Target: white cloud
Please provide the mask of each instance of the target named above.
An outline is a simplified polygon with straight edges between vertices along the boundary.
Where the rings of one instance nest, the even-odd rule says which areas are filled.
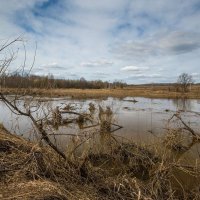
[[[54,62],[51,62],[53,63],[45,64],[41,65],[41,68],[46,69],[50,69],[51,70],[52,69],[57,70],[61,70],[68,69],[64,66],[60,66],[58,63]]]
[[[181,54],[190,53],[196,50],[200,49],[200,37],[198,33],[192,32],[173,31],[171,32],[166,32],[153,35],[151,37],[147,37],[145,40],[139,41],[134,40],[126,42],[122,42],[115,45],[112,51],[121,58],[126,58],[140,60],[145,60],[149,58],[150,57],[155,57],[169,55],[174,55]]]
[[[112,61],[104,60],[98,60],[98,61],[84,62],[83,61],[80,65],[83,67],[97,67],[112,66],[113,64],[113,62]]]
[[[130,66],[126,66],[122,68],[121,67],[121,71],[129,72],[133,71],[134,72],[138,72],[145,71],[149,69],[149,67],[144,67]]]
[[[145,78],[160,78],[164,77],[160,74],[136,74],[129,77]]]

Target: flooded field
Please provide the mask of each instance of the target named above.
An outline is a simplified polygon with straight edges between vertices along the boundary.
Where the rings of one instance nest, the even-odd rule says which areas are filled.
[[[162,136],[165,132],[168,124],[168,120],[172,117],[172,115],[178,111],[182,112],[182,116],[187,124],[191,126],[193,129],[198,131],[200,122],[200,115],[197,113],[200,112],[200,100],[182,99],[161,99],[139,98],[135,98],[129,97],[121,99],[115,98],[111,98],[104,99],[97,99],[79,100],[68,98],[59,98],[51,99],[47,98],[39,100],[42,108],[36,112],[36,116],[39,120],[44,113],[44,110],[48,108],[55,109],[57,106],[62,109],[67,105],[71,106],[72,110],[79,112],[88,112],[88,108],[90,103],[94,104],[97,115],[99,105],[105,108],[108,106],[112,109],[113,115],[113,122],[123,127],[123,128],[115,132],[116,135],[141,143],[149,143],[158,137]],[[2,102],[0,102],[0,122],[10,131],[14,133],[28,137],[33,134],[33,127],[30,121],[25,117],[19,116],[12,113],[8,107]],[[70,124],[67,126],[63,126],[59,127],[56,133],[62,133],[78,134],[80,131],[78,126],[74,124]],[[59,135],[57,138],[57,142],[62,143],[59,145],[64,145],[68,139],[68,136]],[[21,102],[22,105],[25,102]]]
[[[154,191],[158,192],[157,196],[166,196],[165,190],[169,187],[178,192],[176,195],[183,199],[186,191],[194,190],[194,196],[198,196],[199,174],[199,170],[200,148],[198,135],[200,126],[200,100],[170,99],[134,98],[130,97],[125,98],[87,99],[57,98],[43,98],[33,99],[28,96],[21,100],[17,100],[15,103],[20,110],[26,112],[29,108],[38,124],[45,130],[52,142],[61,153],[65,159],[69,159],[70,162],[79,163],[81,167],[87,166],[87,170],[83,168],[80,174],[81,178],[85,176],[86,171],[91,169],[90,173],[96,173],[95,170],[98,170],[100,174],[106,174],[104,179],[111,178],[115,182],[120,174],[128,175],[128,179],[122,180],[139,180],[148,189],[150,194],[154,196]],[[15,133],[31,140],[41,141],[41,135],[38,135],[30,119],[12,112],[9,107],[0,101],[0,121],[10,132]],[[13,102],[13,96],[7,96],[10,102]],[[159,194],[157,187],[163,192]],[[186,195],[190,195],[189,191]]]

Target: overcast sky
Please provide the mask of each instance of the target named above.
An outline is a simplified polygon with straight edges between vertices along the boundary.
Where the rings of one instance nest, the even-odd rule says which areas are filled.
[[[25,41],[27,56],[27,68],[29,67],[34,55],[35,45],[37,41],[37,52],[36,61],[32,73],[39,75],[53,74],[57,77],[75,79],[83,77],[89,80],[99,79],[111,81],[116,80],[120,80],[131,83],[172,82],[176,81],[178,75],[183,72],[191,74],[197,82],[200,82],[200,0],[0,0],[0,42],[22,35]],[[19,67],[23,63],[24,47],[19,43],[12,48],[19,48],[18,57],[12,67]]]

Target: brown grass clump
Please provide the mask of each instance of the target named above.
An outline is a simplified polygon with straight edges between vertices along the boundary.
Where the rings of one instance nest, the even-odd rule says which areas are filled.
[[[176,172],[188,174],[198,180],[200,177],[199,165],[191,166],[185,166],[180,162],[173,159],[164,151],[160,153],[132,143],[120,143],[116,140],[112,140],[112,146],[108,146],[107,151],[94,151],[90,150],[84,157],[77,157],[72,160],[69,159],[65,160],[57,155],[58,154],[48,147],[40,143],[35,143],[29,142],[22,138],[11,134],[2,129],[0,131],[0,199],[6,200],[9,199],[20,199],[27,200],[31,199],[42,200],[89,199],[109,200],[114,199],[118,200],[127,199],[189,199],[200,199],[199,184],[193,184],[191,188],[184,187]]]
[[[71,163],[66,163],[64,160],[57,156],[57,154],[48,147],[42,147],[38,144],[32,143],[25,140],[17,136],[10,134],[1,129],[0,138],[0,199],[34,199],[41,200],[39,199],[51,200],[55,199],[60,200],[69,199],[79,199],[79,193],[78,189],[82,183],[77,172],[79,172],[78,166],[76,166]],[[77,193],[77,198],[73,193]]]

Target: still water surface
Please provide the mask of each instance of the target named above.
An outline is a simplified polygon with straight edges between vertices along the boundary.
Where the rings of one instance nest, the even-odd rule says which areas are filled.
[[[129,97],[123,99],[113,98],[112,97],[103,100],[101,99],[77,100],[68,98],[64,98],[47,99],[43,102],[44,106],[50,105],[51,107],[62,106],[66,104],[71,103],[75,106],[78,112],[84,111],[88,109],[88,106],[91,102],[95,104],[97,109],[99,104],[104,107],[109,106],[111,107],[114,113],[114,122],[124,127],[115,133],[116,134],[135,141],[147,143],[154,138],[159,136],[166,132],[166,127],[168,123],[168,119],[175,113],[179,110],[184,111],[182,114],[183,119],[197,132],[200,127],[200,115],[196,114],[200,111],[200,100],[171,99],[161,99],[139,98],[134,98],[138,102],[132,102],[133,98]],[[33,130],[33,127],[30,121],[25,117],[18,116],[12,113],[4,103],[0,101],[0,122],[4,124],[5,127],[13,133],[22,134],[28,138]],[[67,127],[62,127],[58,130],[62,133],[64,132],[77,133],[78,131],[77,127],[71,125]],[[64,141],[67,139],[62,137],[62,141],[66,142]]]

